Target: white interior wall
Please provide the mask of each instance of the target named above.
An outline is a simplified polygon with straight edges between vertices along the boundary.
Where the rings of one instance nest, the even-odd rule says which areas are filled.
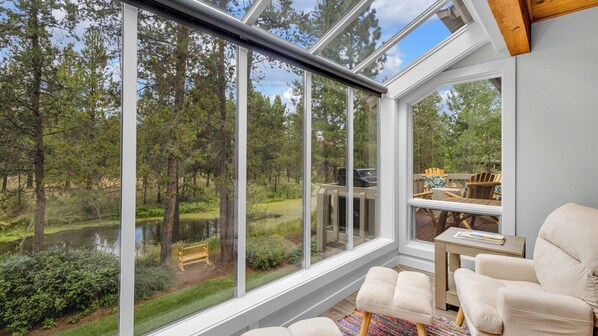
[[[531,258],[536,236],[545,218],[552,210],[565,203],[574,202],[598,208],[598,7],[532,24],[532,53],[517,56],[517,148],[516,235],[528,237],[527,252]],[[498,53],[488,44],[450,67],[454,69],[510,57],[505,53]]]

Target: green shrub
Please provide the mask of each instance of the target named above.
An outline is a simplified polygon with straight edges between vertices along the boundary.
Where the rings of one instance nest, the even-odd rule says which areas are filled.
[[[25,333],[33,326],[42,322],[44,327],[51,325],[51,320],[73,311],[92,311],[101,307],[109,307],[116,304],[118,292],[118,259],[114,255],[92,251],[77,251],[67,252],[54,250],[39,253],[32,257],[16,255],[3,259],[0,264],[0,328],[5,327],[16,334]]]
[[[135,300],[140,300],[148,298],[159,292],[167,290],[173,282],[173,273],[166,266],[158,265],[146,265],[136,267],[135,274]]]
[[[301,244],[293,247],[290,251],[290,262],[294,264],[301,264],[303,260],[303,251],[302,246]],[[315,237],[312,237],[310,242],[311,248],[311,259],[312,263],[317,261],[319,260],[319,256],[317,252],[316,239]]]
[[[280,184],[276,190],[271,190],[268,194],[268,199],[284,200],[289,199],[297,199],[302,198],[303,194],[302,185],[300,184]]]
[[[79,313],[77,313],[72,315],[66,319],[66,322],[70,324],[74,324],[78,323],[81,319],[81,314]]]
[[[159,217],[163,217],[164,215],[164,208],[162,207],[139,206],[138,207],[137,205],[136,212],[136,218],[146,218]]]
[[[42,328],[45,329],[52,329],[56,327],[57,325],[57,324],[54,318],[46,318],[42,323]]]
[[[261,236],[249,238],[247,242],[247,263],[253,268],[257,270],[268,270],[279,265],[283,262],[286,249],[282,237],[278,235],[273,235],[271,236]]]

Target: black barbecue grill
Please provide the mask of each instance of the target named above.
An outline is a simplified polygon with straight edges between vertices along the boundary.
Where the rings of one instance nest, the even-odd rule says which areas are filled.
[[[377,186],[377,172],[375,168],[362,168],[358,169],[353,170],[354,187],[370,187]],[[346,172],[346,168],[339,168],[337,175],[338,185],[347,186]]]

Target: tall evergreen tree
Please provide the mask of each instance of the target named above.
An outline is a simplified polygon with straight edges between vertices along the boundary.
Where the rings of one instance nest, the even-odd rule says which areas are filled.
[[[12,133],[16,129],[22,138],[22,149],[33,168],[35,189],[34,240],[34,251],[42,251],[44,244],[44,233],[46,222],[46,183],[45,179],[47,150],[46,145],[47,136],[58,131],[56,123],[62,110],[56,98],[62,87],[57,78],[57,59],[61,51],[53,42],[53,33],[59,30],[66,35],[71,34],[76,22],[76,7],[68,1],[52,0],[48,1],[34,0],[0,1],[0,33],[3,37],[2,50],[2,63],[9,65],[3,67],[1,78],[3,91],[7,89],[10,109],[2,111],[1,119],[6,130],[13,130],[1,134]],[[55,12],[65,13],[61,19],[56,16]]]

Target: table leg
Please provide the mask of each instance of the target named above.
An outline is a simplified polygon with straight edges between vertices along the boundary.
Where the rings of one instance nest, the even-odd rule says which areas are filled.
[[[436,307],[439,309],[446,310],[446,293],[448,289],[447,264],[446,248],[446,244],[442,242],[435,242],[435,295]]]
[[[461,267],[461,262],[460,255],[458,254],[453,253],[449,253],[449,258],[450,272],[454,272],[459,268]]]

